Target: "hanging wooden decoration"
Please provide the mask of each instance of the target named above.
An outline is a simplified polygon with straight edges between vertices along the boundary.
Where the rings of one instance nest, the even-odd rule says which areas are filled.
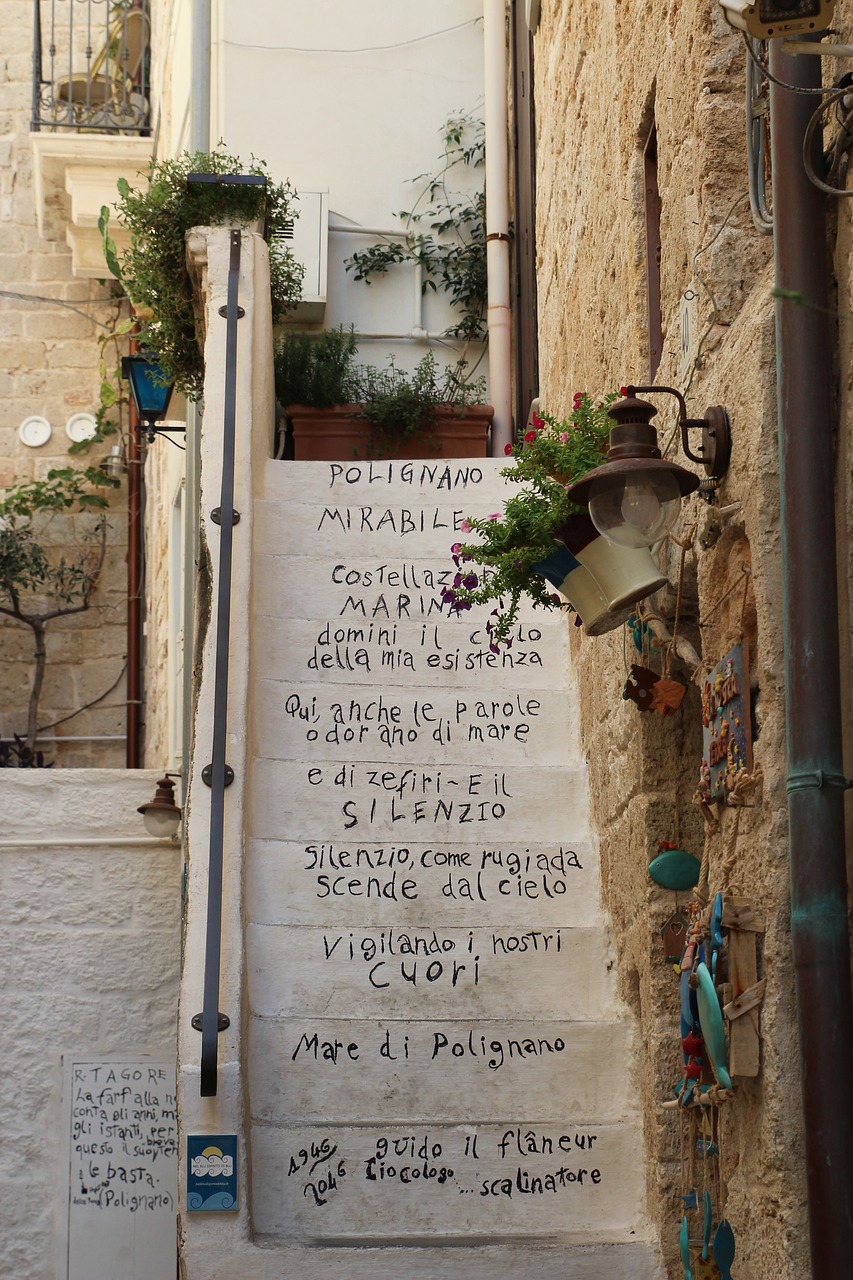
[[[634,702],[640,711],[652,711],[653,701],[652,690],[659,680],[658,674],[648,668],[635,664],[631,666],[629,675],[623,690],[623,700],[630,700]]]
[[[673,844],[662,842],[660,846],[661,851],[648,866],[648,874],[660,887],[677,891],[683,891],[694,887],[698,882],[701,866],[700,860],[687,851],[678,848]]]
[[[665,963],[672,964],[679,963],[686,943],[689,921],[677,908],[658,930],[663,942],[664,958]]]
[[[657,711],[663,717],[672,716],[680,706],[686,692],[686,686],[668,677],[661,677],[652,688],[652,709]]]

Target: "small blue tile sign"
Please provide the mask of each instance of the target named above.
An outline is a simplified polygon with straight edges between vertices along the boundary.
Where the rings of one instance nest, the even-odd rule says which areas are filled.
[[[233,1211],[237,1209],[237,1135],[187,1135],[187,1211]]]

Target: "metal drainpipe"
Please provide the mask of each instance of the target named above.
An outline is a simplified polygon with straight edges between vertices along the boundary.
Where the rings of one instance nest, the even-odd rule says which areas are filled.
[[[486,167],[486,221],[488,296],[487,320],[488,324],[489,390],[495,412],[491,434],[490,455],[503,457],[505,447],[513,439],[512,400],[508,144],[507,119],[507,41],[505,0],[484,0],[484,68]]]
[[[777,296],[776,309],[779,463],[780,470],[792,945],[800,1043],[811,1254],[814,1280],[849,1275],[853,1252],[853,1210],[850,1169],[853,1146],[853,1095],[840,1075],[853,1060],[853,1033],[843,797],[842,733],[834,508],[833,349],[828,319],[829,269],[824,197],[807,179],[802,160],[803,133],[819,98],[771,85],[771,127],[776,286],[802,295],[805,305]],[[821,58],[787,56],[776,38],[770,42],[772,71],[780,80],[805,88],[821,85]],[[816,144],[815,167],[822,161]]]

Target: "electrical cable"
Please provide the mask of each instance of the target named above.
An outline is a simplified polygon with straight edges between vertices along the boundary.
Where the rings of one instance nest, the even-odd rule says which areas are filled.
[[[18,300],[44,303],[64,308],[77,313],[94,324],[106,330],[110,330],[111,326],[100,321],[89,315],[79,307],[62,300],[41,295],[31,295],[0,289],[0,296]],[[103,306],[113,304],[121,299],[107,298],[100,300],[91,300],[83,303],[89,306]]]
[[[707,338],[717,323],[719,313],[715,297],[709,285],[696,268],[696,259],[711,248],[728,225],[735,210],[742,202],[749,198],[749,192],[742,192],[731,204],[722,222],[711,238],[695,252],[691,260],[694,276],[709,297],[712,310],[711,317],[699,340],[687,383],[682,393],[686,399],[692,385],[694,375]],[[677,421],[661,452],[663,457],[667,457],[680,431]]]
[[[37,730],[38,735],[46,731],[46,730],[54,728],[74,718],[83,712],[98,704],[112,692],[119,684],[127,669],[127,663],[126,660],[118,676],[111,686],[96,698],[80,707],[72,713],[60,719],[49,724],[40,726]]]
[[[772,234],[773,228],[772,215],[767,207],[766,188],[766,165],[767,145],[765,133],[768,103],[764,92],[768,80],[755,59],[747,59],[745,84],[746,90],[746,134],[750,202],[754,225],[761,234]]]
[[[825,95],[832,92],[832,86],[826,87],[800,87],[781,80],[771,73],[769,67],[756,53],[746,32],[742,32],[743,39],[749,56],[757,65],[768,79],[775,84],[790,91],[808,95]],[[816,44],[816,49],[820,46]]]
[[[482,17],[476,17],[443,29],[387,45],[361,47],[345,49],[289,46],[285,45],[268,46],[224,39],[223,43],[232,47],[275,52],[281,52],[325,54],[342,54],[347,55],[389,51],[413,45],[457,31],[482,21]]]
[[[803,141],[803,163],[807,177],[818,189],[827,194],[841,198],[853,197],[853,189],[839,188],[826,183],[815,173],[811,157],[812,143],[814,135],[823,114],[826,110],[850,95],[850,86],[835,90],[825,101],[821,103],[811,117],[805,131]],[[853,142],[853,111],[849,111],[841,125],[841,133],[834,142],[830,156],[834,151],[835,155],[830,172],[837,172],[841,159]]]

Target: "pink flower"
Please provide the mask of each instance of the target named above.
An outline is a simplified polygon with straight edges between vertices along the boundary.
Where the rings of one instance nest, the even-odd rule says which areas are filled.
[[[560,436],[560,440],[563,444],[567,443],[568,439],[568,432],[563,432]]]
[[[530,430],[525,433],[524,438],[525,442],[530,442],[534,441],[537,437],[537,432],[534,430]]]
[[[453,556],[457,556],[461,550],[461,543],[457,542],[452,544],[450,549]]]
[[[497,512],[495,513],[490,513],[487,518],[490,520],[498,521],[502,519],[502,512]]]
[[[513,446],[510,442],[504,446],[504,452],[506,456],[511,456],[513,452]]]
[[[459,527],[463,533],[467,533],[471,532],[471,526],[467,518],[463,518]]]

